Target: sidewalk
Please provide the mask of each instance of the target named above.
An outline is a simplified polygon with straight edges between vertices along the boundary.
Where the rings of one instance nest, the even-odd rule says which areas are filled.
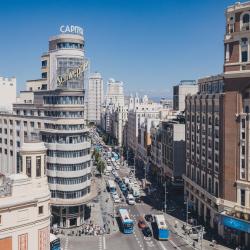
[[[183,224],[185,224],[184,222],[168,214],[165,214],[165,218],[168,225],[169,223],[171,232],[177,235],[182,238],[185,242],[193,248],[196,249],[201,249],[201,242],[199,241],[200,242],[195,241],[195,248],[193,245],[194,240],[189,237],[190,236],[185,234],[183,229],[182,228]],[[202,241],[202,249],[210,250],[213,249],[223,250],[227,250],[232,249],[218,244],[216,244],[213,246],[212,242],[204,239]],[[175,227],[175,223],[177,222],[177,227]],[[190,225],[188,224],[188,226],[192,226]]]
[[[102,191],[99,197],[100,213],[100,214],[102,217],[103,222],[103,226],[106,231],[106,233],[111,233],[109,234],[115,233],[119,231],[119,229],[116,218],[113,217],[114,213],[116,216],[116,212],[114,204],[109,192],[106,191],[106,180],[103,176],[103,180],[99,179],[98,181]]]

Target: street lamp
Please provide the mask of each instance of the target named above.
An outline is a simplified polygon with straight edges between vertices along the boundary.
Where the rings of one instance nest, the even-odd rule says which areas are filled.
[[[188,209],[189,205],[188,198],[187,194],[185,197],[186,202],[185,200],[184,204],[186,204],[186,229],[187,231],[188,225],[188,214],[190,213]],[[186,238],[187,238],[187,234],[188,236],[187,232],[186,230]]]

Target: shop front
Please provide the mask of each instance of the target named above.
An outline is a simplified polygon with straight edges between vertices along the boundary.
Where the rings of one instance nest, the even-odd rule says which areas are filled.
[[[221,214],[220,217],[220,223],[223,228],[223,237],[225,241],[228,245],[250,247],[250,222],[248,221],[242,220],[225,214]]]

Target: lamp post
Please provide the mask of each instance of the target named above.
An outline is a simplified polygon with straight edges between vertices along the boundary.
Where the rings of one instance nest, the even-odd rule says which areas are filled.
[[[185,227],[187,231],[188,225],[188,213],[189,215],[188,206],[189,208],[188,204],[189,206],[188,197],[186,194],[185,199],[186,201],[183,203],[186,204],[186,227]],[[186,230],[186,232],[186,239],[188,235],[187,232]]]

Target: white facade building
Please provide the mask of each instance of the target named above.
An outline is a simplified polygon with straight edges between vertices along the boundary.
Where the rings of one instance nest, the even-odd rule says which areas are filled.
[[[101,112],[103,101],[103,80],[100,73],[96,72],[96,73],[91,74],[89,78],[87,92],[88,92],[87,105],[88,108],[87,113],[87,119],[89,122],[93,122],[97,124],[100,124],[101,120]]]
[[[127,146],[135,152],[137,148],[138,137],[139,119],[141,117],[149,118],[153,118],[157,119],[160,118],[160,112],[162,109],[162,105],[158,103],[150,102],[146,96],[143,97],[141,101],[137,94],[134,98],[131,96],[128,109],[128,114],[127,135]]]
[[[117,81],[111,78],[108,82],[107,85],[106,101],[106,105],[112,104],[114,107],[123,106],[124,106],[124,97],[123,82],[119,81]]]
[[[179,85],[173,86],[173,108],[174,110],[183,111],[181,112],[185,111],[185,99],[188,94],[193,95],[197,93],[198,91],[198,85],[197,85],[195,80],[182,80]]]
[[[120,106],[118,107],[110,113],[110,133],[112,137],[116,139],[116,142],[118,146],[122,146],[123,145],[124,131],[124,127],[127,120],[128,108],[127,106]]]
[[[12,104],[16,102],[16,78],[10,78],[0,77],[0,111],[12,111]]]
[[[20,146],[24,141],[27,136],[31,136],[38,133],[47,148],[47,171],[49,186],[51,193],[51,201],[53,217],[53,221],[58,227],[65,228],[79,226],[84,223],[85,209],[85,205],[96,195],[96,191],[91,180],[91,142],[88,136],[88,130],[85,119],[85,98],[84,81],[87,66],[83,48],[84,40],[82,36],[70,34],[62,34],[51,39],[49,43],[49,53],[42,57],[42,73],[43,83],[47,82],[47,86],[38,86],[36,83],[32,89],[32,84],[28,85],[32,90],[21,92],[20,97],[17,102],[13,106],[13,114],[0,113],[0,171],[8,174],[21,172],[21,167],[19,163],[20,153]],[[51,52],[54,56],[49,56]],[[53,64],[55,68],[51,67]]]
[[[20,151],[22,162],[21,170],[19,174],[14,174],[7,177],[3,175],[0,175],[0,250],[32,250],[36,249],[43,250],[49,250],[50,216],[50,195],[45,168],[46,150],[47,150],[43,142],[35,141],[23,143]]]

